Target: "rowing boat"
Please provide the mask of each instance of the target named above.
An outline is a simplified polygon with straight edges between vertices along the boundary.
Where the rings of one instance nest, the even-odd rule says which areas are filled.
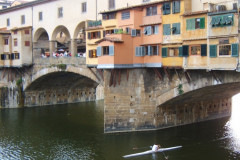
[[[162,148],[161,148],[156,151],[150,150],[138,153],[127,155],[123,156],[124,158],[128,158],[132,157],[145,155],[154,153],[159,152],[169,151],[182,148],[182,146],[174,146],[176,147]]]

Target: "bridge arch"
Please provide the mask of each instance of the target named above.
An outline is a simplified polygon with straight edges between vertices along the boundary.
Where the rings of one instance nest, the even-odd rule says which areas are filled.
[[[43,55],[48,54],[48,56],[50,56],[49,51],[49,35],[47,31],[45,30],[47,29],[42,28],[38,28],[34,34],[33,39],[33,45],[34,53],[34,57],[39,57]]]

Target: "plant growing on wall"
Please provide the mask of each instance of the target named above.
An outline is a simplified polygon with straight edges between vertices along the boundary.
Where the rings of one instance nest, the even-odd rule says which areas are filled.
[[[181,84],[179,84],[177,88],[178,90],[178,95],[182,95],[184,93],[183,89],[183,85]]]
[[[63,71],[65,71],[67,67],[67,65],[65,64],[59,64],[58,63],[57,68]]]

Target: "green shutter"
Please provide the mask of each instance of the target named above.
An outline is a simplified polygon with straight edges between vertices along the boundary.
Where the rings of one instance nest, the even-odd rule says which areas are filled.
[[[201,56],[207,56],[207,44],[202,44],[201,47]]]
[[[114,56],[114,46],[109,46],[109,55]]]
[[[173,1],[172,12],[173,13],[180,13],[180,1]]]
[[[171,35],[171,25],[169,24],[163,24],[163,35]]]
[[[205,18],[200,18],[200,29],[205,29]]]
[[[166,15],[171,13],[171,3],[169,2],[167,2],[163,4],[163,15]]]
[[[162,48],[162,57],[167,57],[167,54],[168,48]]]
[[[231,49],[232,53],[232,57],[238,57],[239,48],[239,44],[235,43],[237,44],[232,44],[232,48]]]
[[[217,55],[217,45],[210,45],[210,57],[216,57]]]
[[[179,57],[182,57],[183,55],[183,47],[179,47]]]
[[[184,45],[182,51],[183,49],[183,55],[182,53],[183,57],[188,57],[189,55],[189,46],[188,45]]]
[[[187,30],[195,30],[195,18],[193,19],[187,19]]]

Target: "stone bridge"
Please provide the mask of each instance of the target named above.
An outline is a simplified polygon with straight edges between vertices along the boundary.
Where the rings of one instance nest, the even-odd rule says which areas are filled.
[[[114,132],[158,129],[176,126],[203,121],[213,119],[229,116],[231,115],[231,97],[240,92],[240,73],[233,71],[217,71],[193,70],[183,71],[185,70],[170,69],[164,68],[166,69],[136,69],[125,71],[116,71],[117,73],[115,78],[118,82],[119,76],[118,72],[121,72],[121,83],[116,83],[114,87],[110,82],[105,81],[104,91],[105,95],[105,132]],[[104,79],[111,79],[112,72],[106,70]]]

